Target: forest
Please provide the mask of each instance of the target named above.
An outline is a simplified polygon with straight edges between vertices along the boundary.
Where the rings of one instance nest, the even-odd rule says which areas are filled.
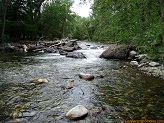
[[[12,42],[18,42],[24,40],[36,41],[41,40],[53,40],[65,38],[82,40],[97,41],[106,43],[126,44],[131,45],[136,47],[139,52],[149,54],[149,58],[154,60],[163,61],[164,59],[164,0],[100,0],[94,0],[92,7],[92,14],[88,18],[84,18],[79,16],[75,13],[71,11],[71,7],[74,1],[68,0],[49,0],[1,0],[0,3],[1,8],[0,19],[0,24],[1,34],[0,41],[1,43]],[[85,4],[85,0],[83,0],[81,4]]]

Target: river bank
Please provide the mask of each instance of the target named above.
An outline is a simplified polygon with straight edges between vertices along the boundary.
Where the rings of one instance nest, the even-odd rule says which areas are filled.
[[[133,67],[135,68],[133,69],[137,69],[151,76],[152,76],[164,79],[164,63],[162,62],[156,62],[149,60],[148,55],[146,54],[142,54],[136,53],[138,52],[134,50],[137,48],[127,45],[123,44],[121,45],[111,44],[113,45],[109,44],[110,45],[100,56],[100,58],[104,58],[109,60],[114,59],[124,60],[128,60],[129,64]]]
[[[139,68],[139,70],[140,70],[145,73],[151,76],[154,76],[160,78],[164,80],[164,65],[162,64],[161,64],[157,67],[153,67],[149,66],[145,67],[147,66]]]
[[[164,79],[164,63],[162,62],[156,62],[152,61],[147,58],[147,54],[138,54],[140,55],[136,55],[134,58],[134,59],[131,60],[129,64],[133,67],[135,67],[137,69],[150,76],[153,76],[159,78]]]

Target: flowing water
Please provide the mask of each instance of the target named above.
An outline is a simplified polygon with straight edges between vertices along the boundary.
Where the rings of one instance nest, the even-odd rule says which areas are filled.
[[[78,42],[83,49],[77,52],[82,52],[86,55],[87,59],[81,59],[67,58],[58,54],[49,54],[37,53],[33,54],[25,53],[17,53],[0,54],[0,122],[9,123],[13,123],[17,122],[24,123],[66,123],[70,122],[77,123],[119,123],[123,120],[129,119],[142,120],[140,119],[149,120],[163,120],[164,112],[164,81],[160,79],[145,75],[139,71],[129,66],[128,61],[110,60],[100,59],[99,56],[107,46],[104,44],[85,42]],[[78,104],[84,105],[89,111],[88,116],[82,119],[74,121],[65,118],[65,113]],[[86,81],[81,79],[76,75],[81,72],[88,73],[98,76],[102,75],[105,77],[97,77],[92,81]],[[37,79],[38,78],[46,78],[49,82],[38,85],[30,83],[31,80]],[[104,48],[92,49],[87,48],[86,44],[93,46],[105,46]],[[73,86],[73,89],[64,89],[60,86]]]

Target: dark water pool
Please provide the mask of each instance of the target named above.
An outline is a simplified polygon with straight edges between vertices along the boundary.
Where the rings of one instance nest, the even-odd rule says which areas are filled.
[[[129,66],[127,61],[110,60],[100,59],[99,55],[105,50],[101,48],[97,49],[87,49],[85,44],[89,44],[92,46],[107,46],[102,44],[87,42],[78,42],[84,48],[79,52],[83,52],[87,57],[87,59],[78,59],[68,58],[55,54],[31,54],[27,53],[11,54],[0,54],[0,122],[9,123],[17,122],[24,123],[66,123],[70,122],[79,123],[118,123],[124,120],[130,119],[137,120],[163,120],[164,112],[164,81],[160,79],[145,75],[139,71]],[[78,104],[84,105],[89,111],[88,116],[80,120],[72,121],[65,118],[66,112]],[[105,78],[96,78],[92,81],[87,81],[80,79],[76,74],[80,72],[89,73],[96,75],[103,75]],[[48,83],[37,85],[31,84],[30,81],[38,78],[47,78]],[[63,84],[65,86],[73,86],[73,89],[62,89]]]

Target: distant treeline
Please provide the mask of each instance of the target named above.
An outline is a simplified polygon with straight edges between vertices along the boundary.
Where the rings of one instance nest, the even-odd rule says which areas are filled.
[[[94,0],[92,7],[93,12],[91,16],[87,18],[83,18],[77,15],[71,11],[71,7],[73,3],[73,0],[51,0],[51,3],[46,0],[0,0],[1,11],[0,16],[1,42],[7,42],[11,41],[14,42],[22,40],[37,40],[41,39],[46,40],[53,40],[59,38],[74,38],[82,40],[86,39],[95,41],[99,41],[117,43],[124,43],[129,44],[135,46],[140,52],[149,54],[150,58],[160,60],[164,60],[164,0]],[[84,2],[85,5],[85,0],[83,0]]]

